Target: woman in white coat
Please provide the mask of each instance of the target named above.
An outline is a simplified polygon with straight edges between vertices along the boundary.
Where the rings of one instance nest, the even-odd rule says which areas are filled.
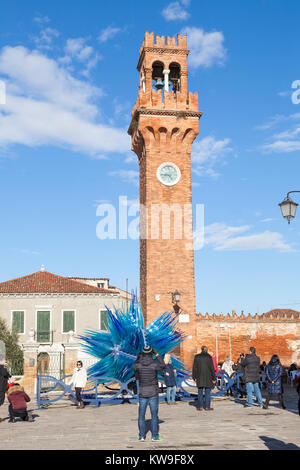
[[[76,397],[78,403],[77,408],[81,409],[85,407],[84,406],[81,396],[81,390],[86,386],[87,380],[87,374],[86,370],[83,366],[82,361],[77,361],[77,366],[74,370],[74,372],[70,382],[70,384],[72,383],[75,389]]]

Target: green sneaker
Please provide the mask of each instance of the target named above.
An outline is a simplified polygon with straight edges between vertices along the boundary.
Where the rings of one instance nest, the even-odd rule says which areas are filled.
[[[152,441],[160,441],[164,439],[162,437],[158,435],[159,436],[153,437],[152,436]]]
[[[141,441],[145,441],[145,438],[143,437],[139,437],[139,439],[137,440]]]

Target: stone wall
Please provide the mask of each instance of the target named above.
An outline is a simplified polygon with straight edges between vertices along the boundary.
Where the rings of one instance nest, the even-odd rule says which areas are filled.
[[[202,345],[206,345],[211,354],[218,356],[218,363],[223,362],[226,355],[230,355],[235,362],[241,352],[248,353],[250,346],[254,346],[262,361],[268,362],[273,354],[278,354],[283,365],[289,366],[292,362],[300,362],[300,313],[292,310],[274,310],[263,315],[247,316],[239,316],[234,313],[226,316],[208,315],[197,315],[195,345],[195,349],[200,353]]]

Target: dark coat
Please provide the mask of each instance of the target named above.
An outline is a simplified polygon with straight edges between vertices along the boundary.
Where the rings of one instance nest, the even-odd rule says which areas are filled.
[[[164,370],[164,374],[165,384],[167,387],[174,387],[176,384],[176,379],[175,370],[172,364],[170,363],[168,364],[167,364]],[[165,374],[168,373],[168,375]]]
[[[247,354],[245,358],[242,361],[242,366],[244,367],[245,373],[245,380],[246,382],[259,383],[260,377],[260,357],[253,353],[249,354]]]
[[[133,366],[135,373],[136,380],[140,381],[139,382],[139,397],[144,398],[150,398],[159,394],[158,379],[158,372],[164,369],[166,365],[160,355],[155,358],[157,359],[153,359],[152,354],[145,354],[136,360]]]
[[[12,406],[14,410],[19,410],[28,408],[27,407],[26,402],[30,402],[30,397],[25,393],[23,387],[19,386],[14,386],[9,389],[9,390],[7,394],[8,400]]]
[[[197,354],[194,358],[193,368],[192,375],[193,379],[196,383],[198,388],[213,388],[214,386],[213,381],[217,380],[216,379],[216,375],[214,366],[212,356],[207,353],[201,352],[203,353]]]
[[[245,382],[245,371],[243,366],[240,361],[232,366],[233,370],[237,373],[242,373],[243,375],[239,377],[239,379],[240,383],[244,384]]]
[[[8,380],[11,376],[7,370],[4,366],[5,365],[0,365],[0,392],[6,392]]]
[[[279,394],[283,393],[282,382],[282,373],[283,369],[281,364],[280,364],[279,360],[273,359],[272,358],[266,368],[266,374],[268,381],[267,390],[269,394]]]

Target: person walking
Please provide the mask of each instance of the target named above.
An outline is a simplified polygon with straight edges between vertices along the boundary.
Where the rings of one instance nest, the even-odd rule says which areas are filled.
[[[74,372],[69,384],[73,383],[73,385],[75,389],[76,398],[77,402],[77,409],[83,409],[85,406],[82,400],[81,393],[82,389],[86,386],[87,380],[87,373],[85,368],[83,368],[83,364],[82,361],[77,361],[77,366],[74,370]]]
[[[8,386],[8,381],[11,376],[8,371],[7,368],[7,363],[5,359],[2,359],[0,363],[0,406],[4,404],[5,398],[5,394],[7,390]],[[0,417],[0,422],[3,421],[2,417],[1,419]]]
[[[226,356],[223,364],[221,370],[225,372],[228,376],[230,378],[234,371],[233,368],[233,361],[231,361],[229,356]],[[232,396],[233,394],[232,390],[233,389],[229,388],[226,393],[227,396]],[[228,378],[224,377],[225,382],[228,383]]]
[[[23,421],[27,421],[32,422],[33,418],[30,412],[27,411],[27,402],[30,402],[30,398],[25,392],[22,386],[16,383],[7,391],[7,397],[10,404],[8,409],[10,418],[9,421],[11,423],[15,423],[16,417],[20,417]]]
[[[268,380],[267,387],[267,394],[265,403],[263,406],[264,409],[267,409],[272,395],[277,394],[281,409],[285,409],[286,408],[283,402],[283,391],[282,378],[283,368],[280,362],[278,355],[273,355],[269,363],[266,367],[265,372],[266,370],[266,376]]]
[[[147,408],[149,404],[151,415],[151,423],[152,441],[162,440],[162,438],[159,434],[159,421],[158,417],[159,397],[158,372],[164,370],[166,366],[161,356],[153,349],[149,346],[145,345],[143,349],[141,356],[137,358],[133,366],[135,377],[139,384],[139,406],[138,417],[139,441],[145,441],[146,435],[145,416]]]
[[[263,405],[261,393],[259,386],[260,370],[260,357],[256,355],[256,350],[254,347],[250,347],[250,354],[247,354],[242,361],[242,365],[245,371],[245,376],[247,395],[248,401],[247,399],[247,404],[243,405],[246,407],[253,407],[253,394],[255,395],[258,401],[259,405],[262,409]]]
[[[242,359],[245,357],[244,354],[241,354],[237,360],[237,361],[232,367],[233,369],[237,374],[242,373],[243,375],[239,377],[239,389],[240,397],[238,398],[244,398],[245,395],[246,397],[246,392],[245,388],[246,386],[245,377],[245,373],[244,368],[242,365]]]
[[[201,353],[195,355],[193,364],[192,377],[196,383],[198,388],[198,397],[197,410],[202,411],[203,409],[209,411],[214,409],[210,407],[211,399],[211,390],[216,382],[216,375],[212,357],[208,352],[208,348],[205,346],[201,346]]]
[[[177,404],[175,400],[176,396],[176,371],[173,366],[172,363],[170,354],[166,354],[164,358],[164,362],[166,365],[164,371],[165,384],[167,388],[166,394],[167,402],[168,405],[172,405]]]

